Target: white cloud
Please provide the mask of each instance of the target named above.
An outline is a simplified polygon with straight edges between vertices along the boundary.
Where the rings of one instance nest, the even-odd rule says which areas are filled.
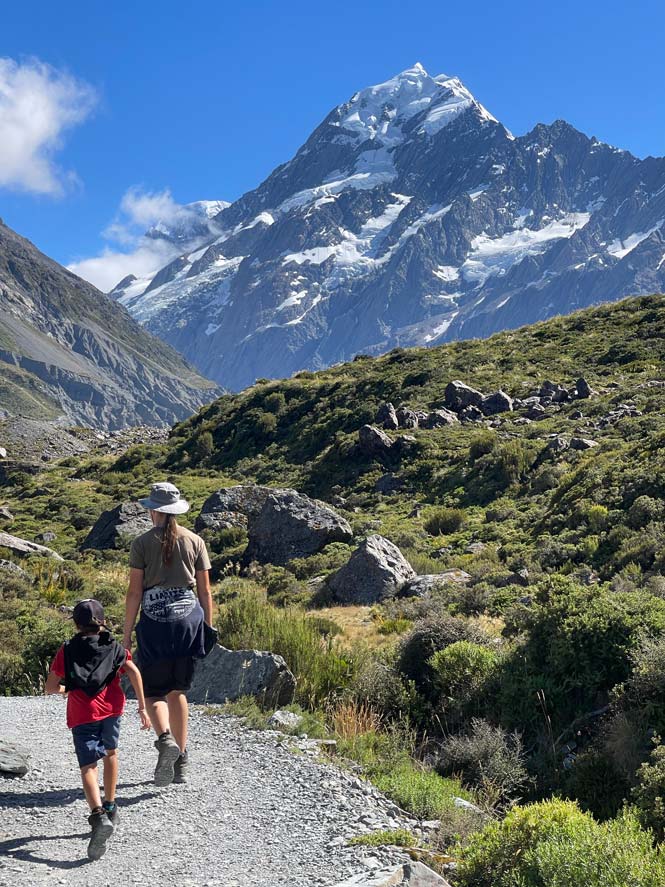
[[[164,241],[151,241],[147,239],[131,252],[122,252],[106,247],[99,256],[71,263],[67,266],[69,270],[92,283],[104,292],[109,292],[125,277],[132,273],[136,278],[150,277],[181,252]]]
[[[115,217],[102,233],[104,239],[124,248],[118,249],[107,245],[98,256],[73,262],[68,265],[69,270],[89,281],[103,291],[108,292],[127,275],[132,274],[138,278],[150,277],[170,261],[189,249],[193,249],[209,229],[205,227],[192,229],[192,224],[200,223],[203,210],[176,203],[168,189],[158,192],[146,192],[135,186],[128,189],[121,201],[119,209]]]
[[[57,195],[63,192],[65,183],[76,179],[74,173],[61,171],[54,162],[54,155],[62,146],[64,132],[83,121],[90,113],[96,101],[95,91],[87,84],[38,60],[30,60],[20,64],[10,58],[0,58],[0,186],[38,193]]]

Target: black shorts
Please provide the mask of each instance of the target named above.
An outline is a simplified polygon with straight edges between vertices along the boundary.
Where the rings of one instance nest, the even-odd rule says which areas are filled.
[[[178,657],[173,659],[166,659],[145,665],[138,663],[143,682],[145,698],[162,697],[173,691],[188,692],[191,688],[195,663],[193,657]]]

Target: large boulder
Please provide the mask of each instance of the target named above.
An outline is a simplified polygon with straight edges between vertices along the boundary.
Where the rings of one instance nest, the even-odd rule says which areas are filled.
[[[349,523],[326,504],[303,495],[294,490],[271,490],[258,516],[250,517],[248,527],[249,541],[244,560],[283,565],[295,558],[307,557],[320,551],[331,542],[350,542],[354,535]]]
[[[456,414],[450,410],[442,408],[440,408],[429,413],[423,423],[423,428],[432,429],[458,424],[459,420]]]
[[[387,429],[396,430],[399,425],[397,414],[394,406],[391,402],[386,402],[380,406],[376,414],[375,421],[377,424]]]
[[[396,412],[398,423],[400,427],[411,429],[417,428],[419,424],[419,417],[417,412],[407,407],[401,406]]]
[[[232,651],[217,644],[205,659],[197,662],[191,689],[187,695],[190,702],[198,704],[221,704],[247,696],[254,696],[264,707],[277,708],[290,704],[293,700],[296,684],[295,678],[282,657],[273,653],[251,650]]]
[[[50,557],[59,561],[64,560],[60,555],[48,547],[26,540],[20,538],[4,532],[0,532],[0,548],[7,548],[21,555],[26,555],[35,554]]]
[[[372,604],[397,595],[406,583],[415,577],[415,572],[406,560],[397,546],[380,535],[376,534],[366,538],[352,554],[348,562],[328,578],[328,586],[334,597],[339,603]]]
[[[0,776],[9,778],[22,777],[30,770],[29,761],[30,755],[28,751],[12,743],[0,739]]]
[[[372,458],[383,459],[391,455],[393,441],[385,432],[373,425],[366,424],[359,429],[358,434],[358,447],[361,453]]]
[[[446,407],[454,412],[458,412],[468,406],[474,406],[480,408],[484,398],[484,396],[482,392],[473,388],[458,380],[450,382],[446,387],[444,394],[444,403]]]
[[[493,415],[504,412],[513,411],[513,399],[501,389],[484,397],[481,402],[480,408],[485,415]]]
[[[575,387],[578,398],[589,398],[595,393],[591,387],[588,382],[584,377],[580,377],[577,381]]]
[[[245,484],[220,489],[207,498],[202,507],[201,514],[213,514],[221,512],[236,513],[249,518],[259,514],[268,496],[276,490],[271,487],[252,484]]]
[[[81,545],[81,550],[93,549],[100,550],[105,550],[122,548],[136,537],[152,528],[152,523],[149,512],[136,502],[125,502],[113,508],[102,513]]]

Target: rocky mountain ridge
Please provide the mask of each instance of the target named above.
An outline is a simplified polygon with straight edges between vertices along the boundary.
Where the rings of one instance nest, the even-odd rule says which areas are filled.
[[[218,388],[198,375],[174,350],[151,335],[132,319],[125,309],[47,257],[5,225],[0,222],[0,416],[18,416],[37,419],[64,419],[70,424],[89,425],[110,430],[141,424],[165,426],[185,417],[219,393]]]
[[[516,138],[479,103],[456,77],[431,76],[418,64],[382,84],[361,91],[332,111],[290,161],[279,167],[260,185],[214,217],[219,233],[193,251],[185,252],[150,279],[114,293],[138,320],[182,352],[204,373],[232,389],[241,389],[258,377],[279,377],[348,360],[358,353],[380,354],[395,346],[426,345],[489,334],[634,293],[656,292],[665,288],[665,158],[640,159],[581,133],[562,120]]]

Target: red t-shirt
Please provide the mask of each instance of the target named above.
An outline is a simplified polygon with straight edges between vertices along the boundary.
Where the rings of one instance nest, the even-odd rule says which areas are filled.
[[[71,728],[83,724],[101,720],[110,717],[121,716],[124,712],[126,698],[120,684],[120,676],[125,672],[122,667],[111,682],[94,697],[90,697],[82,690],[76,689],[69,692],[67,703],[67,726]],[[64,645],[57,651],[50,670],[61,678],[65,678]],[[126,654],[126,661],[131,661],[131,654],[127,649]]]

